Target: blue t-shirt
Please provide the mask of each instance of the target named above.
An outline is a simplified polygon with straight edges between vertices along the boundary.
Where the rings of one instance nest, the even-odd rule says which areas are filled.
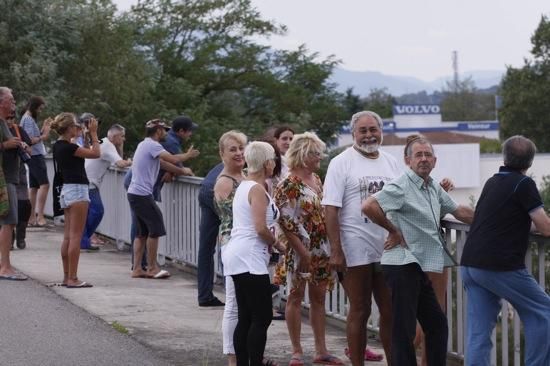
[[[161,153],[166,151],[160,143],[150,138],[145,138],[138,146],[135,152],[132,167],[132,178],[128,189],[128,193],[143,196],[153,195],[153,188],[160,169],[160,163],[159,156]]]

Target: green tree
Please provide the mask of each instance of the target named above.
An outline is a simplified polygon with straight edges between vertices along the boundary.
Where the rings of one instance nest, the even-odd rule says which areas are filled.
[[[363,110],[370,110],[375,112],[383,118],[389,118],[393,117],[393,106],[395,102],[395,98],[388,92],[387,88],[376,88],[372,89],[367,97],[363,99]]]
[[[160,72],[156,86],[155,99],[172,115],[186,113],[200,122],[200,127],[193,139],[201,151],[201,159],[194,162],[194,169],[201,174],[218,159],[216,139],[227,129],[239,129],[253,137],[262,135],[267,128],[275,124],[290,124],[298,130],[314,130],[325,140],[331,139],[338,130],[343,116],[342,97],[327,80],[338,61],[332,57],[319,61],[318,54],[309,52],[304,45],[293,51],[276,51],[257,43],[257,39],[284,32],[286,27],[263,19],[247,0],[200,0],[181,2],[165,0],[144,0],[132,9],[129,16],[139,26],[139,46]]]
[[[468,121],[495,120],[495,112],[494,95],[479,92],[476,87],[474,81],[469,77],[462,80],[454,81],[448,81],[446,89],[443,92],[443,98],[441,104],[442,121]]]
[[[501,93],[503,100],[503,106],[499,113],[501,138],[505,139],[513,135],[520,134],[532,139],[536,144],[539,151],[544,152],[550,151],[550,105],[547,100],[550,93],[550,21],[547,16],[543,16],[534,34],[531,38],[532,48],[532,59],[526,59],[523,67],[519,68],[508,67],[507,71],[501,86]]]

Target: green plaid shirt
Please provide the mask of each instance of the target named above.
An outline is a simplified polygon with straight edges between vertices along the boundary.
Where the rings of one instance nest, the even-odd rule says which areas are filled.
[[[424,272],[442,272],[444,266],[453,266],[453,262],[444,249],[440,231],[440,219],[447,214],[455,211],[458,206],[446,192],[430,177],[426,186],[424,180],[408,168],[405,173],[387,185],[374,196],[383,210],[391,221],[401,232],[407,243],[407,249],[399,245],[389,250],[384,250],[380,264],[389,265],[403,265],[411,263],[418,263]]]

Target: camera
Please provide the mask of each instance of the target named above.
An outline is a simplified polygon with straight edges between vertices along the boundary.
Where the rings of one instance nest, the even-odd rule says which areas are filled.
[[[86,112],[87,113],[83,113],[79,118],[80,125],[81,124],[82,124],[87,128],[89,127],[89,123],[92,118],[95,118],[99,126],[101,124],[101,120],[100,119],[95,117],[93,114]]]

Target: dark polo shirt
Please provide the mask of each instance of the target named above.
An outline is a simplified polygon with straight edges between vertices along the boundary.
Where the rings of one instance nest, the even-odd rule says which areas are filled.
[[[525,257],[529,242],[529,235],[531,224],[530,211],[542,207],[543,203],[534,181],[529,177],[516,170],[502,166],[498,172],[486,182],[476,207],[474,219],[464,249],[461,259],[461,265],[496,271],[505,271],[516,270],[525,268]]]

